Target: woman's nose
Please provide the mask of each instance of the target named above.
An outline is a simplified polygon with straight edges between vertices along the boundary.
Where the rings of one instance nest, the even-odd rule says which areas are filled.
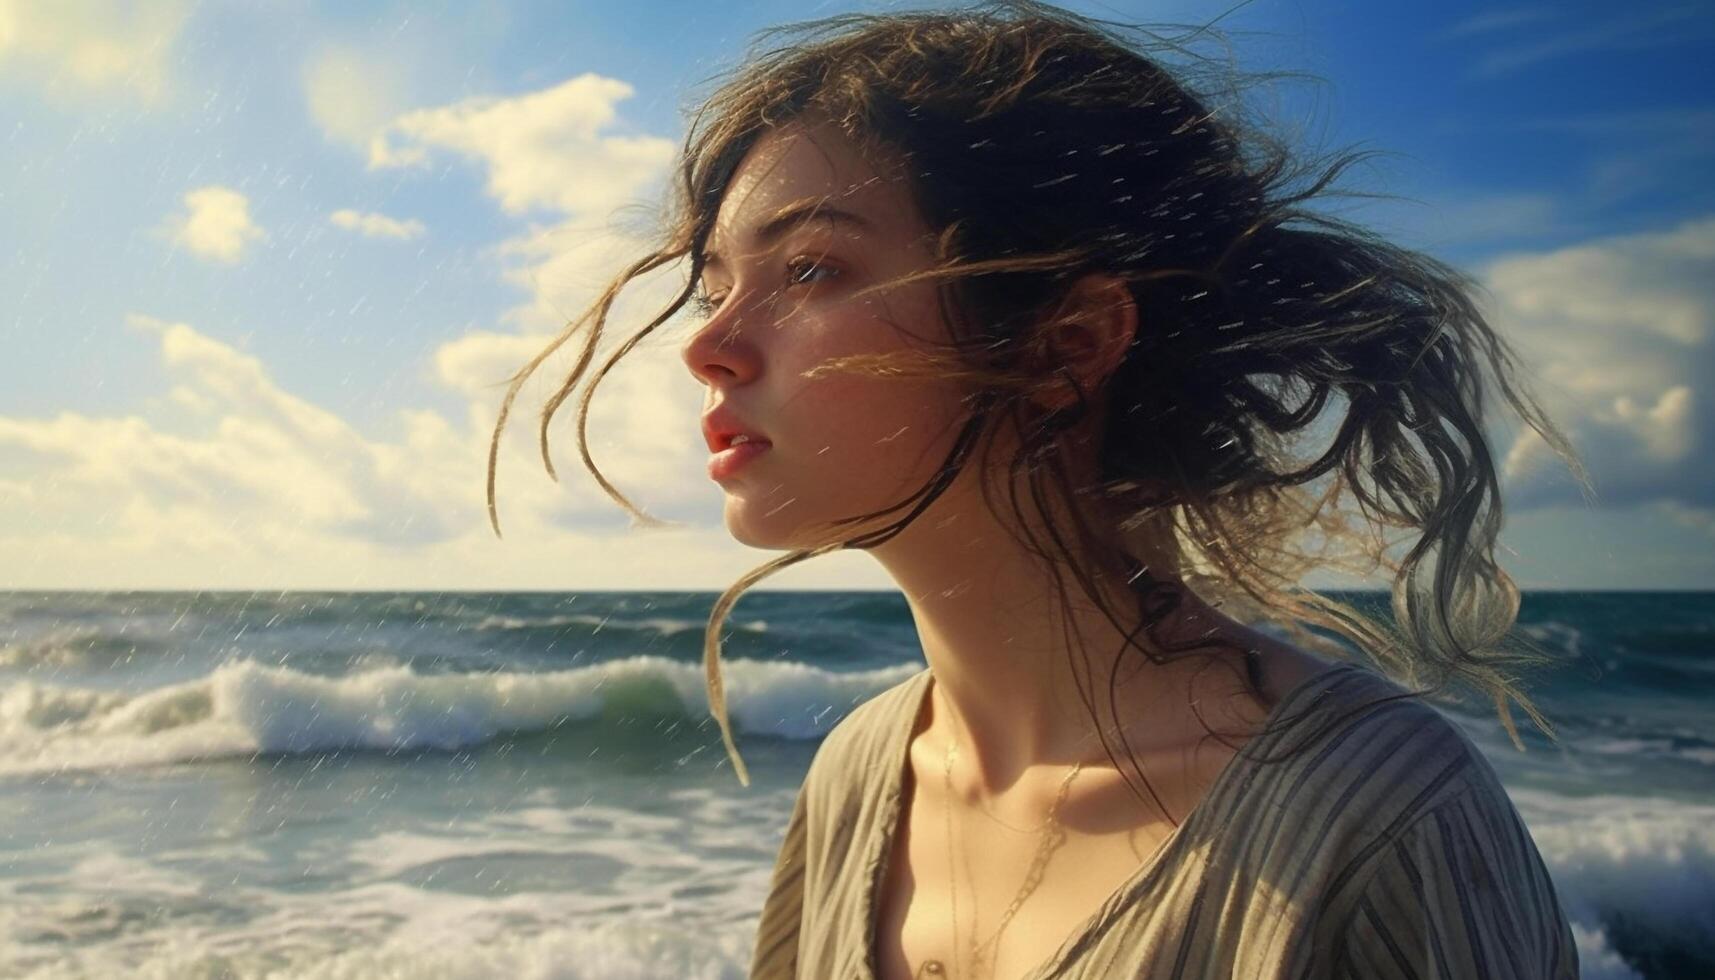
[[[711,383],[718,379],[729,381],[749,370],[753,354],[743,342],[740,329],[735,318],[717,312],[707,321],[699,324],[688,340],[681,347],[681,358],[695,378],[704,383]]]

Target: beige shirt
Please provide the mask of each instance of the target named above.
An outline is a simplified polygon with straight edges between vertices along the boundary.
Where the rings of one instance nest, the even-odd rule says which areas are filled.
[[[1301,723],[1254,737],[1162,845],[1028,978],[1116,978],[1382,978],[1577,978],[1579,965],[1572,932],[1540,854],[1492,767],[1465,734],[1431,704],[1415,699],[1378,704],[1335,726],[1327,726],[1349,710],[1406,690],[1370,668],[1343,662],[1302,683],[1272,708],[1267,722],[1308,711]],[[875,978],[874,939],[882,878],[899,821],[909,741],[932,676],[927,668],[854,709],[823,739],[795,802],[758,927],[751,968],[754,980]],[[1313,736],[1316,740],[1284,762],[1265,761]]]

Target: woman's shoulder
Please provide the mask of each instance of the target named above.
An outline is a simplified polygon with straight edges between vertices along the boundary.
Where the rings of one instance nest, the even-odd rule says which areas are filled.
[[[1367,664],[1347,662],[1312,697],[1312,709],[1327,730],[1317,744],[1349,761],[1356,757],[1383,768],[1396,768],[1423,761],[1425,755],[1463,764],[1480,760],[1482,754],[1461,726],[1427,697]]]
[[[1453,718],[1406,686],[1367,666],[1343,663],[1305,688],[1277,721],[1282,726],[1257,740],[1260,751],[1204,822],[1203,872],[1232,887],[1267,879],[1288,902],[1314,911],[1303,923],[1319,937],[1311,946],[1372,965],[1391,950],[1408,949],[1415,955],[1442,941],[1447,948],[1483,949],[1475,967],[1464,959],[1438,975],[1500,977],[1561,976],[1576,956],[1552,880],[1521,816],[1486,756]],[[1522,929],[1517,963],[1557,963],[1549,973],[1502,970],[1506,930],[1491,933],[1470,926],[1471,918],[1488,915]]]
[[[1393,837],[1425,814],[1458,798],[1476,796],[1503,810],[1511,805],[1488,760],[1459,724],[1432,703],[1372,667],[1347,662],[1323,674],[1273,723],[1279,727],[1259,747],[1244,790],[1235,797],[1235,805],[1260,814],[1282,814],[1302,828],[1316,827],[1321,838],[1357,848]]]
[[[1393,962],[1397,949],[1436,957],[1435,965],[1422,964],[1417,974],[1510,978],[1577,976],[1577,949],[1551,875],[1527,827],[1491,763],[1455,720],[1421,698],[1390,699],[1364,711],[1363,704],[1411,691],[1378,673],[1361,668],[1330,700],[1360,709],[1350,725],[1328,739],[1328,763],[1313,767],[1312,792],[1333,795],[1329,803],[1305,803],[1305,822],[1325,825],[1331,850],[1319,862],[1332,873],[1319,883],[1330,934],[1323,948],[1336,950],[1356,975],[1394,975],[1370,967]]]
[[[840,719],[823,738],[806,778],[821,783],[864,786],[889,776],[888,766],[902,764],[905,737],[920,705],[929,670],[924,667],[857,704]]]

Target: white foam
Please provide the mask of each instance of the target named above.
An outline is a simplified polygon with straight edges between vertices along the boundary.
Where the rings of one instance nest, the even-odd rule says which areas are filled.
[[[1619,915],[1670,945],[1707,949],[1708,937],[1715,934],[1715,806],[1653,797],[1605,795],[1569,798],[1542,790],[1508,789],[1549,869],[1567,914],[1580,929],[1581,961],[1587,957],[1597,972],[1586,966],[1585,976],[1628,977],[1632,975],[1607,949],[1601,921]]]
[[[90,625],[60,625],[41,634],[24,640],[0,645],[0,668],[66,668],[85,667],[97,662],[96,643],[104,634],[104,629]]]
[[[496,899],[430,892],[393,884],[312,895],[271,894],[275,907],[244,927],[174,926],[124,934],[95,945],[52,944],[35,950],[11,943],[0,955],[6,975],[43,980],[124,976],[155,980],[216,976],[255,980],[341,980],[378,977],[408,977],[435,980],[506,977],[527,980],[652,980],[663,977],[715,980],[742,979],[754,934],[754,919],[710,928],[688,928],[667,909],[570,923],[552,910],[560,896],[529,892]]]
[[[1569,624],[1553,620],[1548,620],[1540,623],[1520,624],[1517,629],[1535,642],[1551,648],[1557,646],[1575,656],[1582,656],[1582,650],[1585,638],[1583,632]]]
[[[604,630],[653,632],[662,636],[670,636],[692,631],[702,632],[706,627],[706,620],[658,617],[635,620],[616,619],[611,615],[598,615],[585,613],[530,617],[502,615],[489,615],[475,624],[472,628],[485,631],[502,630],[547,629],[577,625],[594,627],[591,633],[598,633]],[[761,634],[767,632],[767,623],[761,620],[737,621],[729,619],[723,626],[727,629]]]
[[[342,676],[325,676],[245,660],[225,662],[203,678],[141,692],[98,691],[26,681],[15,682],[0,693],[0,775],[146,766],[267,753],[304,753],[345,749],[451,750],[480,744],[503,734],[545,731],[567,722],[595,717],[613,700],[665,690],[688,721],[707,717],[708,707],[702,667],[655,656],[640,656],[563,671],[420,674],[405,665],[381,666]],[[727,700],[733,723],[740,732],[807,740],[824,735],[850,707],[920,670],[911,663],[878,670],[838,673],[799,663],[734,659],[724,663]]]
[[[1619,955],[1610,947],[1605,931],[1600,928],[1588,929],[1577,922],[1572,922],[1572,928],[1578,952],[1580,980],[1644,980],[1642,975],[1629,967]]]
[[[1672,750],[1672,740],[1652,738],[1593,738],[1585,741],[1578,747],[1582,751],[1605,755],[1654,755],[1665,754]]]
[[[770,885],[773,848],[796,790],[783,789],[740,800],[705,791],[676,791],[671,809],[650,816],[619,807],[532,805],[518,811],[455,818],[429,829],[382,832],[315,852],[314,864],[324,884],[309,890],[276,887],[278,874],[228,874],[233,856],[223,847],[195,862],[168,856],[89,855],[65,870],[0,883],[0,975],[54,979],[109,976],[278,978],[404,977],[735,978],[744,976],[759,910]],[[578,854],[606,855],[620,870],[587,880],[564,879],[574,889],[479,892],[427,885],[443,865],[470,860],[564,868]],[[751,818],[746,825],[714,827],[744,810]]]

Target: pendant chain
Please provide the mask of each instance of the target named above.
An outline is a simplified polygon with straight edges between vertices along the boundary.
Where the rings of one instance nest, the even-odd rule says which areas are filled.
[[[1000,937],[1023,903],[1039,886],[1049,859],[1067,840],[1067,834],[1057,818],[1072,782],[1084,766],[1081,760],[1069,772],[1062,783],[1048,818],[1040,830],[1041,840],[1018,893],[1004,912],[997,927],[987,940],[977,943],[975,934],[979,911],[975,906],[977,890],[972,891],[972,934],[969,949],[973,977],[981,976],[985,957],[991,956],[990,946],[997,949]],[[953,868],[953,852],[959,849],[952,846],[952,795],[951,770],[957,751],[956,742],[950,740],[944,768],[944,785],[946,797],[945,818],[949,865],[949,879],[953,924],[953,949],[959,950],[959,922],[956,879]],[[968,847],[964,855],[967,878],[974,879],[969,867]],[[993,977],[993,959],[988,959],[988,976]],[[940,975],[939,964],[934,964],[928,972]]]

